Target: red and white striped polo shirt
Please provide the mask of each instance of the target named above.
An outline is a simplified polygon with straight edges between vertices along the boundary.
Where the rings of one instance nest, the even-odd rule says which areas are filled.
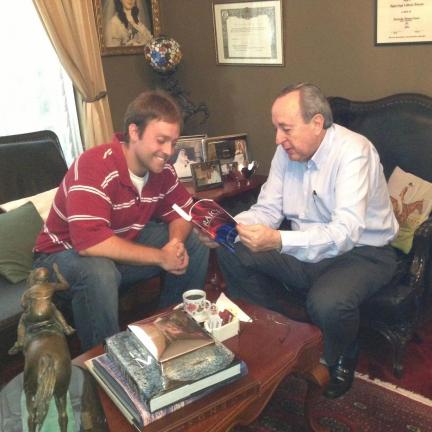
[[[51,253],[73,248],[79,251],[99,243],[114,235],[133,240],[150,219],[159,219],[167,223],[179,217],[171,207],[175,202],[187,211],[192,203],[192,198],[185,188],[179,181],[172,166],[166,163],[162,173],[156,174],[151,172],[140,196],[137,190],[131,181],[120,142],[115,135],[112,143],[98,146],[86,151],[75,161],[66,174],[58,190],[47,220],[37,239],[34,250],[38,252]]]

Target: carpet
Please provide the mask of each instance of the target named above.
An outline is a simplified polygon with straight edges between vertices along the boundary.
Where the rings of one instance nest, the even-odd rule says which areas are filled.
[[[363,375],[357,373],[352,389],[342,397],[335,400],[329,400],[321,397],[312,409],[312,414],[321,426],[328,428],[328,432],[432,432],[432,401],[413,393],[398,389],[391,384],[371,380]],[[236,426],[232,432],[304,432],[308,430],[304,419],[303,404],[307,384],[302,379],[295,377],[289,377],[284,380],[278,388],[267,406],[256,421],[248,426]]]

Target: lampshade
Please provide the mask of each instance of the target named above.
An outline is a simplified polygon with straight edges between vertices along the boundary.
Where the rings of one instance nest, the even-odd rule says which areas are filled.
[[[144,50],[145,59],[156,72],[163,74],[167,74],[174,71],[180,63],[182,58],[182,54],[179,43],[172,38],[165,36],[160,36],[152,39],[149,43],[145,45]]]

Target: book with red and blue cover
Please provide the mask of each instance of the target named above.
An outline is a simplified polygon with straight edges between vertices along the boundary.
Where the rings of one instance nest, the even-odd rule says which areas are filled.
[[[192,222],[199,230],[207,235],[213,240],[226,247],[233,253],[235,240],[238,234],[236,228],[237,223],[231,215],[221,206],[215,201],[211,199],[202,199],[195,202],[187,213],[175,203],[172,208],[182,217],[187,220]]]

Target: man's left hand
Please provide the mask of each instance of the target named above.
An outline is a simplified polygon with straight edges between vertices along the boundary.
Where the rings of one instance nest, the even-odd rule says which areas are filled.
[[[237,228],[241,242],[253,252],[260,252],[274,250],[281,250],[281,239],[280,232],[264,225],[259,224],[249,225],[238,224],[236,228]]]

